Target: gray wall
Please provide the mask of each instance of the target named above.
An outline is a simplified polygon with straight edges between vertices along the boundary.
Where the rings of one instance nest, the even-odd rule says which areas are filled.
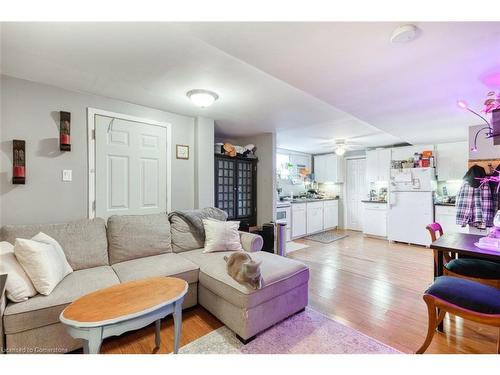
[[[214,120],[201,117],[197,117],[195,123],[195,148],[197,151],[195,157],[195,174],[196,178],[195,185],[195,199],[194,203],[195,207],[200,208],[214,206]]]
[[[475,135],[478,130],[486,126],[485,124],[483,125],[473,126],[469,127],[468,137],[469,147],[469,160],[492,159],[496,159],[500,158],[500,145],[494,145],[494,141],[493,138],[485,138],[486,133],[487,132],[483,130],[478,136],[477,141],[477,151],[472,153],[471,149],[473,148]],[[492,168],[496,168],[495,164]]]
[[[87,217],[87,107],[91,107],[159,121],[172,123],[173,153],[177,144],[189,145],[191,153],[189,160],[179,160],[172,154],[172,209],[189,209],[195,207],[195,183],[198,183],[198,177],[195,173],[195,118],[174,114],[108,98],[70,91],[46,85],[1,75],[0,82],[1,93],[0,156],[0,224],[39,223],[48,223],[61,222]],[[11,184],[12,174],[12,139],[26,139],[27,170],[27,185],[15,185]],[[60,152],[58,141],[59,110],[71,112],[71,130],[72,152]],[[73,182],[62,182],[61,174],[63,169],[73,170]]]

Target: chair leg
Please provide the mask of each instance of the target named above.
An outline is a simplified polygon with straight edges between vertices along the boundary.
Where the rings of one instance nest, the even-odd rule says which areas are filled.
[[[500,354],[500,329],[499,327],[498,333],[497,348],[497,354]]]
[[[428,295],[424,295],[423,299],[427,305],[428,311],[428,330],[426,338],[424,342],[420,348],[416,352],[416,354],[423,354],[426,350],[430,344],[433,338],[437,326],[436,307],[432,298]],[[442,314],[444,318],[444,312],[440,312],[440,318]]]
[[[435,325],[439,326],[443,321],[446,314],[446,311],[442,309],[439,310],[439,315],[437,319],[437,324]]]

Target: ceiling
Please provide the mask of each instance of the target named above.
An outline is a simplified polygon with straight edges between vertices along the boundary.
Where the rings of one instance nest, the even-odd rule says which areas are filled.
[[[455,101],[461,97],[478,109],[488,90],[498,88],[500,36],[500,23],[417,23],[421,35],[409,44],[390,44],[389,37],[399,23],[333,22],[329,23],[2,23],[1,70],[4,74],[61,87],[110,97],[181,114],[214,117],[220,136],[246,136],[264,132],[277,132],[279,147],[300,151],[317,153],[331,151],[335,138],[347,138],[360,147],[374,147],[403,142],[416,143],[435,143],[466,139],[467,127],[477,121],[471,114],[456,109]],[[216,91],[221,98],[211,107],[202,109],[194,107],[184,95],[195,87]]]

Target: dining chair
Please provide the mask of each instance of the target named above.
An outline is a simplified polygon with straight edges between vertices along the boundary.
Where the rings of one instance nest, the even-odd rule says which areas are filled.
[[[499,328],[497,343],[497,353],[500,354],[500,290],[493,287],[462,278],[442,276],[437,278],[424,294],[423,298],[427,306],[428,312],[428,328],[427,335],[424,342],[415,354],[422,354],[426,351],[432,340],[438,326],[444,318],[445,314],[449,313],[465,319],[492,326]]]
[[[492,261],[476,258],[457,258],[455,253],[445,252],[443,254],[443,275],[448,276],[452,276],[466,279],[490,286],[500,289],[500,264]],[[435,222],[426,226],[426,228],[430,234],[432,242],[436,241],[444,233],[442,227],[439,223]],[[437,250],[434,250],[434,261],[437,265],[437,257],[439,253]]]

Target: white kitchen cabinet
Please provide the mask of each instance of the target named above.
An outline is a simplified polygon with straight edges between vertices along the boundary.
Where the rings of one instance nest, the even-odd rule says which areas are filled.
[[[363,208],[363,234],[370,235],[382,237],[387,237],[387,204],[383,203],[363,203],[364,207]]]
[[[366,166],[367,174],[367,183],[383,182],[382,181],[388,182],[390,178],[391,158],[391,149],[381,149],[379,150],[373,150],[367,151],[366,158],[367,162]]]
[[[307,223],[306,221],[307,234],[310,234],[320,232],[323,230],[323,220],[324,202],[314,202],[310,203],[307,203],[306,212],[307,210]]]
[[[307,230],[306,226],[307,218],[307,203],[299,203],[297,204],[292,204],[292,238],[297,238],[303,236],[307,234],[306,230]]]
[[[318,155],[314,156],[314,170],[315,178],[316,182],[323,183],[327,182],[338,183],[344,183],[344,158],[335,154],[327,154],[325,155]]]
[[[335,200],[324,201],[323,216],[323,229],[326,230],[332,229],[338,226],[338,202],[339,201]]]
[[[462,227],[456,224],[456,212],[457,210],[455,206],[449,206],[435,205],[435,221],[439,223],[442,226],[444,233],[469,233],[468,227]]]
[[[468,169],[468,149],[467,142],[452,142],[454,143],[436,144],[436,164],[437,178],[439,181],[454,180],[461,180]]]

